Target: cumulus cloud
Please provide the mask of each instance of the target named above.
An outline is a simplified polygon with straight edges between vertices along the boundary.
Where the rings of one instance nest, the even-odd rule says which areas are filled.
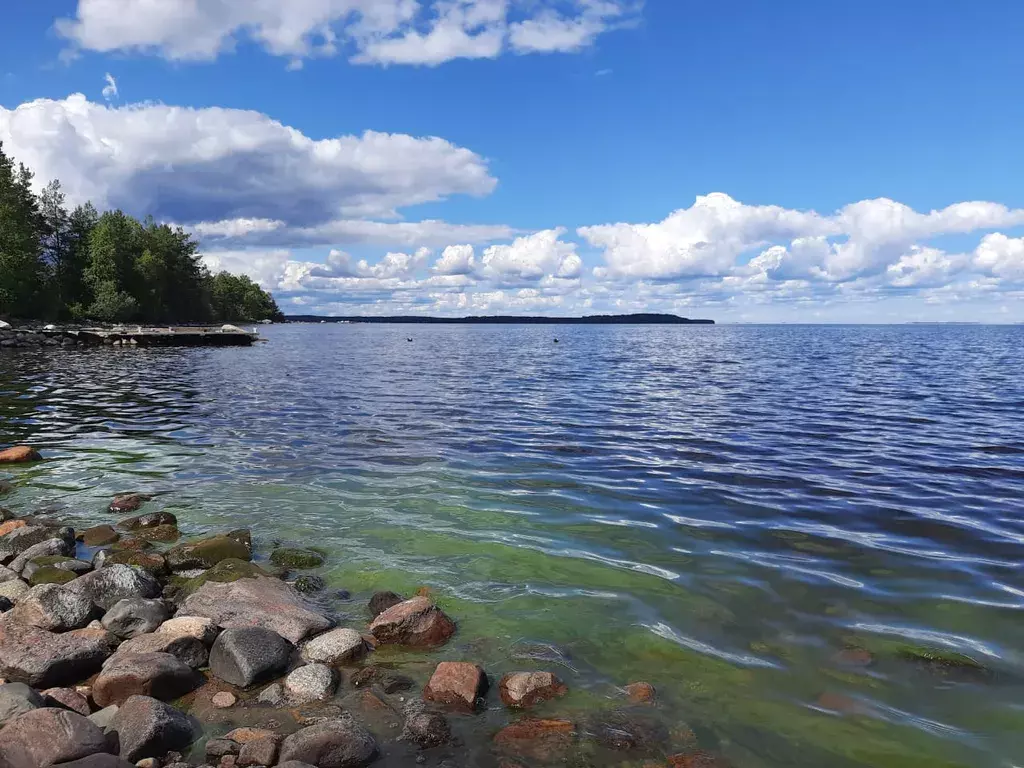
[[[254,2],[250,0],[78,0],[75,16],[57,20],[56,29],[76,50],[143,52],[174,60],[211,60],[234,49],[239,42],[252,41],[273,55],[288,58],[289,68],[298,68],[306,57],[331,57],[344,53],[355,63],[437,65],[457,58],[494,58],[509,50],[518,53],[576,51],[590,45],[603,31],[637,21],[641,0],[289,0],[285,2]]]
[[[488,247],[483,253],[480,269],[481,275],[501,283],[516,284],[541,280],[548,275],[569,279],[578,278],[582,270],[582,261],[576,252],[577,244],[560,240],[566,231],[563,227],[538,232],[518,238],[508,245],[501,244]]]

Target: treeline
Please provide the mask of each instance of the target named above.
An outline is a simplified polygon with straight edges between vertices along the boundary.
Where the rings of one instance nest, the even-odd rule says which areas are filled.
[[[32,191],[32,172],[6,155],[0,143],[0,317],[36,320],[169,323],[281,320],[283,316],[272,297],[249,278],[224,272],[212,276],[198,256],[198,243],[184,230],[155,222],[151,217],[143,223],[119,210],[100,213],[89,203],[68,211],[59,181],[51,181],[38,196]]]

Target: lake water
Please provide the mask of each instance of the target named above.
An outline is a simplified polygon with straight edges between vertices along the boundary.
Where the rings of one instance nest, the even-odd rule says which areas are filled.
[[[557,670],[573,690],[571,696],[540,711],[552,715],[621,706],[619,687],[638,679],[656,684],[670,752],[693,740],[740,768],[1013,766],[1024,761],[1024,327],[940,326],[872,327],[751,326],[615,327],[293,325],[260,329],[269,341],[249,349],[4,350],[0,355],[0,443],[29,442],[42,448],[49,462],[0,474],[16,484],[2,503],[19,511],[56,506],[73,522],[111,521],[104,507],[117,491],[156,491],[187,533],[251,526],[264,557],[274,540],[320,545],[332,553],[322,575],[354,597],[334,607],[358,627],[364,598],[378,588],[410,593],[427,584],[461,627],[452,644],[431,656],[395,657],[421,678],[443,657],[480,661],[494,679],[524,663],[513,658],[524,643],[553,643],[569,657]],[[486,737],[509,718],[492,695],[492,709],[460,727],[470,743],[465,764],[488,764]],[[637,756],[596,751],[584,763],[611,765]]]

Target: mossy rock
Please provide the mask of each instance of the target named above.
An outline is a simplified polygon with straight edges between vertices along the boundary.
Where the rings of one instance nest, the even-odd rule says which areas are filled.
[[[247,532],[236,531],[226,534],[220,534],[196,541],[180,544],[167,552],[167,559],[172,570],[178,571],[199,568],[211,568],[226,559],[248,561],[252,555],[251,542]]]
[[[111,549],[117,551],[144,551],[153,549],[154,545],[150,542],[146,540],[134,537],[123,537],[112,545]]]
[[[164,542],[169,543],[177,541],[181,535],[177,525],[166,524],[148,528],[139,528],[132,533],[139,539],[149,541]]]
[[[81,540],[87,546],[92,547],[96,547],[108,545],[118,541],[120,535],[109,525],[100,525],[84,530],[81,535]]]
[[[29,580],[30,585],[35,586],[46,584],[65,584],[70,582],[77,578],[78,574],[51,566],[45,566],[35,571],[32,575]]]
[[[170,580],[172,585],[180,587],[185,595],[191,594],[208,582],[221,583],[230,583],[246,578],[269,577],[274,575],[246,560],[229,558],[221,561],[201,575],[191,579],[184,579],[180,577],[174,577]]]
[[[43,567],[60,565],[61,563],[76,562],[75,559],[67,556],[57,555],[51,555],[49,556],[40,556],[32,559],[30,562]]]
[[[280,548],[273,551],[270,557],[271,562],[275,565],[286,568],[313,568],[321,566],[325,561],[324,555],[312,549],[294,548]]]
[[[110,551],[104,562],[104,567],[116,564],[123,564],[141,568],[156,576],[163,576],[169,571],[166,559],[161,555],[157,553],[128,550]]]

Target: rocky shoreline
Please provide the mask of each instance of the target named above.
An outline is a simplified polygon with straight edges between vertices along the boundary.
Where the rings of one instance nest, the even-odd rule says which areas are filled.
[[[274,547],[267,560],[257,564],[249,530],[236,530],[183,540],[174,514],[146,509],[150,496],[131,494],[115,498],[107,510],[121,520],[77,531],[44,513],[19,515],[0,508],[0,768],[41,768],[57,765],[79,768],[171,768],[210,767],[356,768],[380,761],[384,765],[501,766],[618,764],[649,767],[720,768],[726,764],[715,755],[698,750],[692,733],[674,734],[647,714],[658,708],[654,687],[642,682],[627,684],[615,709],[583,721],[577,713],[558,713],[558,702],[570,692],[555,671],[533,668],[506,673],[493,688],[485,668],[470,660],[429,662],[429,657],[458,634],[458,624],[425,593],[409,597],[381,591],[370,597],[362,624],[344,627],[322,607],[325,581],[309,571],[324,564],[325,554],[312,548]],[[453,725],[497,707],[506,722],[487,736],[486,756],[468,758]],[[402,672],[401,666],[375,659],[389,649],[416,654],[417,664],[434,667],[424,687]],[[33,449],[22,446],[0,451],[0,465],[34,462],[43,458]],[[614,761],[594,760],[594,749],[617,756]]]

